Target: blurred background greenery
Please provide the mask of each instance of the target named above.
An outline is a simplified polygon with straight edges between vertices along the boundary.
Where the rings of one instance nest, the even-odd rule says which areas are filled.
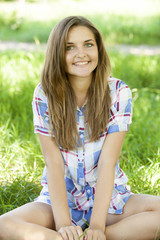
[[[121,156],[121,165],[128,176],[132,191],[136,193],[147,193],[156,195],[160,195],[160,116],[159,112],[160,104],[160,57],[156,49],[160,48],[160,0],[114,0],[110,1],[106,0],[60,0],[26,1],[22,0],[16,1],[0,1],[0,46],[4,46],[11,42],[14,49],[0,48],[0,151],[0,214],[23,204],[34,199],[39,194],[40,188],[40,179],[44,165],[44,161],[42,156],[37,138],[34,134],[32,119],[32,110],[31,105],[34,88],[40,79],[40,75],[45,53],[45,47],[49,34],[55,23],[65,16],[72,15],[82,15],[90,19],[99,28],[102,33],[109,56],[111,60],[113,76],[121,79],[129,85],[132,91],[133,97],[133,122],[125,140]],[[24,50],[16,48],[19,42],[32,43],[35,47],[32,51],[27,48]],[[128,49],[134,48],[137,51],[122,51],[127,48]],[[145,51],[140,51],[141,47],[144,47]]]
[[[0,11],[0,27],[1,25],[0,38],[2,40],[26,41],[33,42],[37,39],[41,42],[47,42],[49,32],[57,21],[62,18],[69,15],[84,15],[93,21],[98,28],[100,29],[108,43],[112,44],[116,43],[137,44],[147,44],[152,45],[159,44],[160,34],[159,28],[160,24],[160,0],[120,0],[122,1],[114,0],[111,1],[105,0],[96,1],[98,0],[58,0],[52,1],[46,0],[38,1],[30,1],[18,0],[20,1],[0,2],[1,6]]]

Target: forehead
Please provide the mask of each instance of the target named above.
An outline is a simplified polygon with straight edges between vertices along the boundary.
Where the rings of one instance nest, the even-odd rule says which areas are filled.
[[[67,37],[67,42],[74,42],[81,41],[85,41],[89,39],[95,40],[95,37],[93,33],[88,27],[82,26],[73,26],[73,28],[72,26],[68,32]]]

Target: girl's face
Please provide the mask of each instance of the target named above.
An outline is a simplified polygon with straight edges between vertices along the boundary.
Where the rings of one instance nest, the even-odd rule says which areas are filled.
[[[98,49],[94,35],[90,29],[84,26],[73,26],[69,31],[68,33],[66,45],[66,52],[65,56],[66,64],[66,71],[68,75],[69,79],[73,80],[79,78],[77,79],[84,78],[89,78],[91,81],[93,70],[97,67],[98,61]]]

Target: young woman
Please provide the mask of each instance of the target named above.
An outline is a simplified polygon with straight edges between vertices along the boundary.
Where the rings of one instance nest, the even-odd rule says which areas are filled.
[[[131,92],[128,86],[120,80],[110,77],[110,63],[100,33],[91,22],[82,17],[73,16],[65,18],[56,25],[50,35],[40,84],[35,89],[33,101],[34,127],[39,139],[45,162],[45,167],[42,178],[42,184],[43,188],[39,197],[34,201],[5,214],[0,217],[0,239],[33,240],[77,240],[82,235],[84,230],[88,228],[83,238],[88,240],[123,239],[160,239],[160,197],[145,195],[132,194],[127,183],[128,179],[119,166],[119,156],[125,136],[131,122],[132,106]]]

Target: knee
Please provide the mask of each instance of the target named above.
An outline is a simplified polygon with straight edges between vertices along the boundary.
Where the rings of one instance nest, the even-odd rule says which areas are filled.
[[[158,218],[159,222],[158,220],[159,224],[159,228],[160,226],[160,210],[157,211]]]
[[[7,233],[9,230],[10,226],[12,226],[11,220],[7,217],[3,216],[0,216],[0,239],[3,240],[7,239]]]
[[[155,206],[156,210],[160,212],[160,197],[157,197],[157,200]]]
[[[158,202],[158,208],[160,212],[160,197],[157,199],[159,199]]]
[[[157,225],[156,235],[158,238],[159,240],[160,238],[160,209],[158,212],[157,210],[157,214],[158,218],[157,216],[157,221],[158,227]]]
[[[146,210],[151,211],[155,211],[158,212],[156,211],[160,212],[160,197],[158,196],[152,196],[151,200],[150,200],[148,209]]]
[[[157,239],[160,239],[160,210],[154,212],[156,215],[155,221],[155,225],[157,230],[155,231],[157,231],[157,235],[159,238]]]

